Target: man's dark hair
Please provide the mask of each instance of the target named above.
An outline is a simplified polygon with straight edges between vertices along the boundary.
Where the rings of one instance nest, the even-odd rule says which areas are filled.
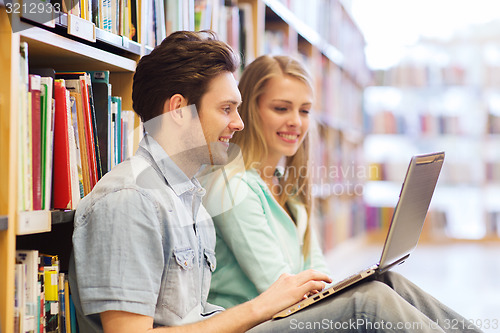
[[[186,98],[189,104],[195,104],[198,110],[201,98],[206,91],[210,80],[223,72],[235,72],[239,65],[239,57],[230,46],[219,40],[214,32],[208,31],[195,32],[187,31],[177,31],[168,36],[148,55],[142,57],[138,64],[134,75],[132,96],[134,109],[144,122],[162,114],[164,102],[175,94],[180,94]]]

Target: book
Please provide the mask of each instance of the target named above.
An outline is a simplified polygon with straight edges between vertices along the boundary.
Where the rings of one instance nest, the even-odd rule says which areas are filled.
[[[138,42],[139,27],[138,24],[138,7],[137,0],[128,0],[129,4],[128,3],[129,17],[129,31],[128,38],[136,42]]]
[[[95,103],[91,81],[90,73],[86,73],[83,78],[81,77],[86,85],[88,94],[89,107],[90,119],[92,126],[92,130],[94,145],[95,164],[96,170],[96,182],[103,176],[102,163],[100,155],[100,150],[98,133],[96,116]]]
[[[154,45],[159,45],[166,37],[166,24],[165,15],[164,0],[154,0],[154,18],[156,30],[155,31],[155,38],[156,44]]]
[[[175,0],[166,0],[165,2],[166,34],[169,35],[173,32],[180,30],[182,30],[182,14],[181,5],[179,1]]]
[[[80,103],[77,102],[77,109],[79,109],[79,103],[82,107],[83,113],[82,121],[84,125],[84,130],[81,132],[85,137],[84,141],[81,140],[81,147],[86,156],[87,157],[82,157],[82,163],[86,164],[88,168],[88,178],[90,186],[90,191],[99,179],[99,168],[97,164],[98,160],[96,156],[96,150],[98,153],[98,142],[96,142],[94,132],[94,113],[93,108],[91,108],[89,92],[90,79],[86,72],[57,72],[56,77],[60,79],[65,79],[67,89],[76,92],[80,95]]]
[[[40,268],[43,273],[44,288],[45,294],[44,310],[45,316],[45,331],[48,333],[59,333],[59,296],[58,287],[59,265],[58,257],[52,255],[40,254]]]
[[[74,205],[72,201],[72,183],[70,153],[69,140],[67,93],[64,80],[57,80],[54,82],[55,98],[54,133],[53,184],[53,205],[55,209],[73,209]]]
[[[86,138],[86,146],[88,158],[88,163],[90,180],[90,184],[91,190],[98,180],[97,170],[96,155],[94,135],[92,116],[90,107],[88,89],[84,75],[79,78],[80,89],[81,93],[81,97],[83,110],[85,134]]]
[[[42,120],[41,129],[41,150],[42,156],[41,161],[42,169],[41,167],[42,177],[42,209],[47,210],[51,208],[51,201],[52,169],[53,134],[53,77],[41,77],[41,84],[42,88],[41,93],[41,116]]]
[[[121,127],[122,123],[121,118],[121,97],[117,96],[111,96],[111,107],[113,118],[112,117],[113,127],[113,136],[114,134],[113,143],[113,152],[114,162],[113,166],[121,163],[122,159],[121,149],[122,145],[122,137],[121,133],[122,131]]]
[[[254,37],[253,33],[254,29],[252,15],[252,5],[248,3],[238,3],[239,11],[239,17],[240,21],[239,34],[239,43],[242,56],[242,69],[246,66],[250,64],[255,58]]]
[[[110,168],[110,162],[108,157],[110,153],[110,147],[109,142],[112,136],[110,131],[111,123],[111,86],[109,82],[109,71],[91,71],[90,74],[95,114],[96,129],[97,135],[97,140],[99,144],[98,150],[100,155],[102,175],[108,172]]]
[[[39,75],[29,74],[29,91],[31,95],[31,137],[32,143],[31,147],[32,185],[32,194],[33,210],[42,210],[42,157],[42,149],[41,142],[42,138],[41,131],[42,126],[41,115],[41,78]]]
[[[127,110],[128,111],[122,110],[122,124],[123,128],[122,129],[122,160],[125,160],[130,157],[134,154],[134,148],[135,132],[134,128],[135,122],[135,112]]]
[[[38,306],[39,306],[38,299],[38,251],[34,250],[16,250],[16,262],[20,263],[24,265],[23,278],[24,295],[23,310],[23,323],[22,321],[23,332],[35,331],[37,324],[37,319],[39,311]]]
[[[66,331],[66,309],[65,288],[64,284],[65,278],[65,274],[63,273],[59,273],[58,276],[58,299],[59,307],[58,311],[59,331],[61,333],[65,333]]]
[[[68,277],[66,276],[64,280],[64,293],[65,313],[66,333],[71,333],[72,329],[73,320],[74,320],[71,315],[70,292]]]
[[[71,293],[69,293],[70,314],[70,321],[71,333],[77,333],[77,329],[76,312],[75,306],[73,300]]]
[[[47,210],[51,208],[52,174],[53,133],[54,127],[54,93],[53,84],[55,77],[55,71],[51,68],[31,68],[29,73],[38,75],[42,78],[40,79],[41,87],[40,99],[41,111],[41,166],[42,208],[40,209]]]
[[[73,127],[76,129],[75,136],[78,136],[78,145],[80,156],[80,167],[79,174],[81,171],[82,177],[82,184],[84,191],[84,195],[88,194],[91,190],[91,186],[90,165],[87,146],[88,145],[87,140],[85,125],[82,97],[79,82],[73,80],[72,83],[76,85],[71,88],[71,82],[70,85],[70,104],[73,100],[72,109],[72,121],[76,121],[76,126]],[[73,118],[73,111],[75,112],[76,118]]]
[[[26,274],[26,264],[18,263],[15,264],[14,297],[14,332],[24,332],[24,326],[25,298],[26,284],[25,280]]]
[[[72,204],[72,209],[76,209],[77,205],[81,198],[80,194],[79,177],[78,173],[77,152],[76,142],[75,135],[72,124],[71,115],[70,95],[69,91],[66,91],[67,120],[68,124],[68,139],[70,162],[71,190]]]
[[[81,156],[81,147],[79,130],[78,126],[77,103],[76,97],[74,92],[70,92],[70,97],[71,119],[71,124],[73,128],[75,140],[78,175],[80,198],[83,198],[88,192],[89,187],[87,187],[87,193],[85,190],[84,181],[83,168]]]
[[[20,42],[20,73],[18,125],[19,126],[18,137],[18,164],[20,168],[18,175],[18,211],[27,211],[32,210],[32,180],[31,175],[32,171],[31,164],[31,157],[32,153],[31,144],[31,95],[29,91],[28,50],[28,44],[25,42]]]

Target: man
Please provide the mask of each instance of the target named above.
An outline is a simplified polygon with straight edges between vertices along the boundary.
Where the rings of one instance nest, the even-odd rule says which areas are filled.
[[[93,190],[79,205],[75,216],[74,245],[74,259],[70,271],[70,282],[78,314],[78,322],[81,332],[144,332],[158,326],[176,326],[162,329],[166,331],[199,332],[243,332],[264,321],[280,310],[296,302],[309,292],[322,289],[329,278],[318,272],[308,271],[295,276],[282,276],[268,292],[242,305],[225,311],[206,302],[212,272],[215,268],[215,234],[211,219],[200,202],[205,191],[194,177],[203,164],[224,164],[227,160],[228,142],[234,132],[242,130],[244,126],[236,109],[242,100],[232,73],[239,67],[238,58],[226,44],[219,41],[211,33],[177,32],[170,36],[149,55],[142,58],[137,67],[133,85],[133,97],[134,109],[144,122],[146,133],[135,156],[117,166],[102,178]]]

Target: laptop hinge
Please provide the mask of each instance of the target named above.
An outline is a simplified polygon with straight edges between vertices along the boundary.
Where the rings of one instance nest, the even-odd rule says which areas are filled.
[[[407,254],[407,255],[397,260],[391,264],[384,266],[386,267],[380,268],[379,269],[377,273],[379,274],[382,274],[389,270],[393,267],[397,265],[402,264],[410,255],[411,254]]]

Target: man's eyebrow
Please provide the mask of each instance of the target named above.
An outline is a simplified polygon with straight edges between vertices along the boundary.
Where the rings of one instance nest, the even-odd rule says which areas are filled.
[[[227,104],[240,105],[241,103],[241,101],[234,100],[230,99],[232,100],[226,100],[221,102],[220,104]]]

